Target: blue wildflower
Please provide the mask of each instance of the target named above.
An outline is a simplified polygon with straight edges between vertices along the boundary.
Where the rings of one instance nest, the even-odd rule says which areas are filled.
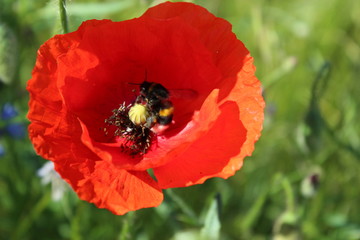
[[[5,120],[9,120],[17,116],[18,114],[18,112],[14,106],[10,103],[5,103],[2,108],[1,111],[1,119]]]
[[[19,123],[9,123],[5,128],[8,135],[16,139],[20,139],[24,137],[26,134],[26,129],[24,125],[25,124]]]
[[[14,123],[9,120],[11,120],[17,116],[18,116],[18,111],[13,104],[9,103],[5,103],[1,108],[0,117],[1,120],[5,121],[5,126],[3,123],[3,127],[0,130],[0,135],[2,135],[6,134],[13,138],[18,139],[22,138],[26,135],[26,131],[25,126],[23,123]]]
[[[0,142],[0,157],[4,156],[5,154],[5,150],[2,144]]]

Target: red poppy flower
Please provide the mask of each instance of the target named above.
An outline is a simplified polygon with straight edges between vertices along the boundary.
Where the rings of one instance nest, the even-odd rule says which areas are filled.
[[[151,8],[139,18],[121,22],[113,22],[109,20],[92,20],[84,22],[77,31],[67,34],[54,36],[39,48],[36,64],[27,86],[30,96],[28,117],[30,121],[29,134],[37,153],[43,157],[54,162],[56,171],[72,186],[81,199],[94,203],[100,208],[106,208],[118,215],[141,208],[158,206],[163,200],[162,189],[187,186],[203,183],[206,179],[214,177],[229,178],[241,167],[244,157],[251,155],[262,128],[264,103],[261,95],[260,84],[254,75],[255,67],[248,51],[231,31],[231,26],[227,21],[216,17],[200,6],[189,3],[173,3],[167,2]],[[170,100],[174,108],[173,120],[164,131],[155,133],[151,130],[153,137],[149,144],[149,148],[138,154],[130,154],[127,140],[122,133],[116,137],[114,126],[110,126],[110,134],[104,134],[105,122],[121,104],[131,105],[139,94],[139,86],[144,80],[161,84],[172,93],[172,89],[195,95],[174,97]],[[153,177],[147,172],[153,168]]]

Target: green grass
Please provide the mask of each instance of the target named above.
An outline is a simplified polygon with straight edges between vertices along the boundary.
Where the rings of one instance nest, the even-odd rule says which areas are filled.
[[[205,7],[214,14],[231,22],[235,33],[247,46],[255,60],[258,78],[262,81],[267,106],[263,134],[252,157],[246,159],[244,166],[235,176],[227,180],[212,179],[201,185],[165,192],[165,201],[159,208],[141,210],[124,216],[116,216],[107,211],[78,200],[75,194],[68,190],[60,202],[51,201],[51,188],[41,184],[36,172],[46,162],[33,152],[32,146],[27,138],[16,140],[6,136],[0,136],[0,143],[5,147],[6,153],[0,160],[0,239],[180,239],[181,234],[187,233],[194,237],[200,231],[215,196],[220,193],[221,199],[220,210],[221,238],[226,240],[249,239],[312,239],[317,240],[360,239],[360,110],[360,81],[360,2],[351,0],[283,1],[247,0],[195,0],[194,2]],[[21,114],[11,121],[27,123],[26,117],[28,96],[24,89],[34,64],[37,50],[42,43],[55,34],[62,32],[57,1],[31,0],[0,0],[0,77],[7,82],[0,85],[0,107],[6,102],[12,102]],[[76,30],[82,20],[108,18],[119,21],[139,16],[153,2],[144,0],[88,1],[67,1],[69,31]],[[319,186],[313,196],[307,198],[301,190],[302,182],[311,174],[319,174]]]

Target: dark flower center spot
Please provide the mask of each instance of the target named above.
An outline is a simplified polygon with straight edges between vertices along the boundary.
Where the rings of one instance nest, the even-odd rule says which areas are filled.
[[[124,140],[120,148],[131,155],[145,154],[155,140],[155,135],[157,135],[157,131],[152,129],[154,127],[159,125],[163,126],[168,125],[172,122],[174,108],[172,103],[169,99],[169,92],[165,87],[158,83],[145,81],[139,85],[140,87],[139,94],[132,104],[126,105],[125,102],[121,104],[119,108],[113,110],[113,115],[104,121],[109,126],[115,126],[115,130],[112,136],[124,139]],[[107,128],[105,128],[105,133],[108,134]]]
[[[155,134],[150,128],[145,125],[140,124],[136,124],[131,121],[129,117],[129,111],[133,105],[131,104],[126,106],[123,102],[118,109],[113,109],[113,115],[104,121],[109,126],[114,126],[117,128],[113,133],[114,137],[119,137],[124,139],[124,140],[120,147],[125,152],[127,152],[131,155],[138,155],[145,154],[155,139]],[[109,134],[107,128],[104,128],[105,134]]]

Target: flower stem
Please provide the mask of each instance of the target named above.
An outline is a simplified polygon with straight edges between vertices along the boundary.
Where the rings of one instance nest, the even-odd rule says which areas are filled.
[[[193,224],[199,224],[199,221],[194,212],[185,202],[185,201],[178,196],[175,192],[170,189],[167,189],[166,192],[169,197],[174,201],[183,212],[184,214],[188,216],[191,221],[192,219]]]
[[[294,211],[295,209],[295,205],[294,192],[290,182],[288,178],[283,178],[281,183],[284,191],[285,192],[286,206],[287,210],[290,211]]]
[[[131,227],[133,224],[133,222],[135,214],[134,212],[128,212],[124,217],[123,225],[119,236],[118,239],[119,240],[126,240],[131,238]]]
[[[63,33],[68,33],[68,22],[66,10],[66,0],[59,0],[59,4],[60,18],[61,23],[62,27]]]
[[[13,233],[13,238],[11,239],[22,239],[26,233],[31,227],[34,223],[37,218],[45,209],[48,205],[51,199],[51,195],[50,191],[47,191],[42,197],[34,206],[31,210],[19,218],[22,220],[18,223],[17,228]]]

